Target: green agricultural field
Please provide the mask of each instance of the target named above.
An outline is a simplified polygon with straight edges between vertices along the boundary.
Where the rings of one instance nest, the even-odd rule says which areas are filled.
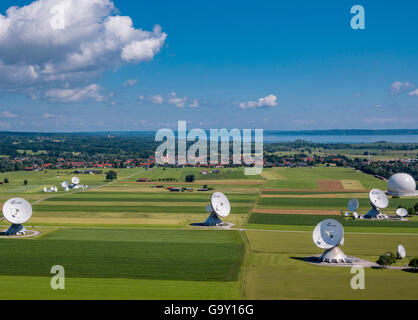
[[[383,221],[355,220],[348,218],[344,218],[341,216],[314,215],[272,214],[252,213],[249,223],[253,224],[278,225],[301,226],[310,226],[313,230],[317,223],[325,219],[334,219],[340,222],[343,226],[352,227],[368,227],[373,228],[378,227],[392,227],[397,229],[404,228],[417,228],[418,233],[418,217],[409,218],[409,221]],[[373,229],[369,232],[374,232]]]
[[[184,167],[186,168],[167,168],[157,167],[150,170],[140,177],[142,178],[146,178],[150,180],[154,180],[159,181],[163,183],[165,179],[173,179],[177,182],[185,182],[186,175],[194,175],[196,180],[236,180],[234,179],[243,180],[259,180],[263,179],[259,176],[248,176],[244,174],[244,168],[200,168]],[[219,173],[214,173],[202,174],[201,171],[207,171],[209,172],[214,170],[219,170]],[[135,179],[129,179],[132,180],[137,180]]]
[[[281,197],[279,198],[261,198],[258,203],[258,208],[272,208],[295,209],[323,209],[346,210],[348,201],[350,199],[344,198],[305,198],[301,199],[296,197],[290,198]],[[394,198],[390,199],[388,207],[382,212],[390,211],[394,212],[400,205],[406,208],[413,207],[418,202],[418,198],[410,198],[406,197],[404,198]],[[359,199],[360,208],[359,206],[360,212],[366,213],[370,208],[370,200],[367,198]]]
[[[38,300],[55,300],[59,299],[80,300],[88,300],[97,299],[104,300],[108,299],[115,300],[227,300],[229,299],[236,300],[241,298],[240,284],[236,281],[231,282],[199,281],[159,280],[152,280],[113,278],[71,278],[66,280],[65,290],[51,290],[49,277],[7,276],[0,276],[3,290],[0,293],[0,299],[5,300],[27,299]]]
[[[350,268],[342,267],[332,267],[311,265],[301,259],[311,255],[322,253],[312,242],[312,236],[310,232],[286,232],[246,231],[250,247],[250,253],[246,263],[246,269],[244,277],[245,298],[252,299],[388,299],[418,299],[418,283],[417,274],[398,270],[378,270],[367,268],[365,272],[365,290],[352,290],[350,283],[351,279],[354,275],[350,273]],[[347,254],[374,261],[381,254],[387,251],[395,251],[398,244],[403,243],[409,256],[398,264],[406,265],[411,257],[418,255],[418,235],[384,235],[346,234],[343,250]]]
[[[34,214],[31,220],[35,225],[50,226],[91,226],[126,227],[130,225],[137,227],[182,227],[194,222],[199,222],[205,219],[206,212],[205,207],[210,202],[211,192],[188,192],[178,193],[170,192],[164,188],[158,189],[153,185],[144,185],[134,181],[139,177],[161,174],[170,171],[183,175],[185,170],[191,168],[177,169],[171,169],[155,168],[151,170],[138,169],[118,169],[118,180],[110,182],[105,181],[105,175],[78,175],[82,183],[90,186],[88,190],[70,190],[69,192],[43,193],[43,186],[58,185],[65,180],[69,181],[74,175],[72,170],[48,170],[44,172],[14,172],[2,174],[8,178],[9,183],[0,187],[0,199],[4,201],[15,196],[22,196],[32,203]],[[244,224],[246,216],[254,205],[259,193],[258,185],[250,184],[245,186],[238,180],[222,180],[222,184],[214,186],[214,190],[221,190],[229,196],[233,207],[230,221],[240,226]],[[25,179],[29,181],[29,186],[22,186]],[[176,186],[187,185],[183,183]],[[199,187],[193,186],[195,190]]]
[[[39,204],[32,206],[36,217],[36,213],[47,212],[87,212],[91,213],[98,212],[127,212],[150,213],[200,213],[207,214],[204,209],[203,211],[201,206],[175,206],[175,207],[152,205],[123,205],[123,206],[115,204],[116,205],[109,205],[99,206],[96,204],[90,205],[86,204],[80,205],[67,205],[63,206],[59,205],[51,205]],[[249,208],[241,207],[237,207],[230,213],[235,213],[242,214],[247,212]]]
[[[28,240],[3,240],[4,245],[0,249],[2,260],[2,267],[0,271],[0,279],[12,279],[17,276],[37,282],[44,277],[45,284],[49,282],[50,270],[53,265],[64,265],[69,284],[74,279],[88,290],[95,289],[90,287],[94,279],[108,282],[104,279],[124,279],[155,280],[157,285],[169,281],[180,281],[180,288],[185,281],[202,283],[201,288],[211,288],[210,282],[214,282],[213,287],[226,288],[231,296],[225,298],[237,298],[237,286],[232,284],[238,281],[239,272],[244,253],[244,245],[238,231],[157,230],[85,229],[60,229],[41,237]],[[142,288],[138,286],[135,296],[140,296],[151,290],[155,298],[156,292],[151,289],[155,281],[142,282],[142,285],[150,285]],[[113,294],[128,288],[130,282],[112,280],[108,283],[121,284],[112,290]],[[171,294],[167,298],[175,299],[177,289],[173,284]],[[25,296],[25,291],[13,294]],[[26,267],[29,260],[32,268]],[[225,293],[222,289],[219,294]]]
[[[369,175],[367,175],[349,168],[332,167],[294,168],[283,168],[263,169],[268,172],[269,170],[276,171],[283,179],[275,179],[267,180],[263,188],[294,189],[318,189],[318,180],[356,180],[360,182],[363,187],[367,190],[374,188],[386,189],[386,182]]]
[[[398,270],[367,270],[366,292],[355,292],[348,286],[351,275],[347,268],[328,268],[309,265],[300,258],[321,252],[312,244],[311,233],[317,222],[327,218],[335,218],[344,225],[346,233],[344,252],[371,260],[388,250],[395,250],[397,244],[402,243],[407,250],[408,258],[418,254],[418,217],[409,218],[409,222],[367,221],[353,221],[339,216],[308,215],[290,214],[296,209],[345,210],[349,198],[359,198],[361,213],[369,209],[366,190],[376,187],[386,190],[386,182],[347,168],[316,167],[312,168],[283,168],[265,169],[261,176],[245,176],[242,168],[222,169],[220,174],[201,175],[202,168],[188,168],[118,169],[118,179],[112,182],[105,181],[105,175],[78,175],[82,183],[91,186],[86,190],[73,190],[69,192],[47,193],[42,192],[43,186],[58,185],[63,181],[71,179],[74,170],[48,170],[44,172],[9,172],[0,174],[0,181],[8,178],[9,184],[0,185],[0,202],[15,196],[23,197],[33,204],[33,216],[26,225],[41,232],[40,236],[24,239],[1,239],[0,253],[3,258],[0,270],[0,280],[4,289],[0,299],[237,299],[243,298],[256,299],[379,299],[397,297],[418,299],[416,274]],[[205,209],[214,191],[224,192],[231,202],[231,215],[224,220],[236,225],[230,230],[195,228],[191,223],[204,221],[208,214]],[[319,180],[351,180],[354,186],[361,186],[365,191],[319,191]],[[51,265],[64,265],[66,272],[66,290],[56,291],[50,289]],[[392,214],[399,205],[409,207],[418,202],[417,198],[390,199],[390,207],[384,211]],[[250,213],[255,209],[290,210],[289,214]],[[166,190],[167,186],[192,187],[192,192],[173,193]],[[194,185],[183,182],[187,174],[194,174],[196,178]],[[207,192],[196,192],[205,183],[214,190]],[[135,182],[140,177],[155,181],[151,183]],[[385,290],[384,283],[394,288],[389,294]],[[274,194],[285,197],[267,198],[262,195]],[[22,184],[26,178],[29,182],[28,187]],[[293,189],[270,191],[262,189]],[[1,221],[0,225],[6,227],[8,223]]]
[[[87,174],[77,175],[73,174],[74,169],[59,169],[55,170],[49,170],[37,172],[31,171],[28,172],[24,171],[8,172],[0,174],[0,182],[7,178],[10,183],[0,185],[0,194],[39,193],[45,194],[43,192],[43,187],[49,187],[53,185],[59,186],[64,181],[70,181],[72,177],[76,176],[80,178],[80,183],[93,187],[101,186],[106,184],[105,173],[109,169],[103,170],[103,174]],[[144,170],[142,169],[119,169],[118,172],[118,179],[124,179],[132,175],[138,175],[143,174]],[[28,185],[24,186],[23,181],[28,180]],[[61,189],[59,193],[64,193]]]
[[[84,193],[71,194],[61,197],[46,199],[45,202],[68,201],[80,202],[99,201],[111,202],[115,201],[132,202],[146,202],[151,200],[157,202],[205,202],[209,201],[211,194],[193,193],[158,193],[153,193],[125,192],[121,193],[115,192],[82,192]],[[240,195],[232,195],[228,197],[231,203],[249,203],[254,202],[257,198],[256,196]]]
[[[280,152],[275,152],[276,155],[281,156],[288,156],[292,157],[296,154],[304,153],[310,156],[316,155],[325,157],[326,156],[344,155],[345,156],[352,159],[357,158],[364,159],[368,159],[369,157],[365,152],[370,152],[372,160],[389,160],[407,158],[417,158],[417,150],[393,150],[389,149],[385,150],[380,147],[373,146],[373,144],[369,144],[367,150],[363,148],[356,148],[353,144],[353,148],[341,149],[325,149],[320,147],[318,148],[309,148],[311,152],[304,148],[292,151]]]

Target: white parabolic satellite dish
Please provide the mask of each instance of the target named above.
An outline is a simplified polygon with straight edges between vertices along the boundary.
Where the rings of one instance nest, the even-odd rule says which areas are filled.
[[[314,230],[313,235],[313,241],[319,248],[324,249],[329,249],[338,246],[343,240],[344,230],[341,224],[337,221],[333,219],[327,219],[319,223],[318,223]]]
[[[399,208],[396,210],[396,214],[400,217],[405,217],[409,214],[408,213],[407,209],[403,208]]]
[[[61,185],[63,189],[64,188],[68,187],[68,185],[69,185],[67,181],[64,181],[64,183],[63,181]]]
[[[369,197],[372,204],[377,208],[381,208],[381,209],[385,208],[389,205],[389,201],[387,196],[386,195],[382,190],[378,189],[372,189],[369,194]]]
[[[398,257],[403,259],[404,258],[406,257],[406,252],[405,248],[401,245],[398,245],[397,249],[397,253]]]
[[[347,210],[353,211],[357,210],[359,206],[359,201],[356,199],[351,199],[348,204],[347,208],[349,209]]]
[[[26,222],[31,218],[32,214],[32,207],[29,202],[24,199],[20,198],[12,198],[7,201],[3,206],[3,214],[6,220],[13,224],[22,224]]]
[[[72,181],[73,184],[77,185],[80,181],[81,180],[77,177],[73,177],[71,181]]]
[[[220,217],[224,218],[230,215],[230,204],[228,199],[223,193],[219,192],[215,192],[212,196],[211,201],[211,205],[214,212],[214,213]]]

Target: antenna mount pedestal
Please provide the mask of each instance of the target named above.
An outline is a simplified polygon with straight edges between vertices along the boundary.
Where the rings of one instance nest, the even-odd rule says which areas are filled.
[[[335,263],[343,263],[347,262],[347,258],[345,254],[343,252],[340,247],[337,246],[326,250],[320,257],[320,260],[324,262]]]
[[[205,222],[204,221],[203,226],[217,226],[222,224],[222,220],[213,212],[212,212]]]
[[[5,235],[9,236],[18,235],[23,235],[27,233],[27,229],[21,224],[12,224],[7,231],[3,232],[0,232],[0,235]]]
[[[372,208],[366,213],[364,217],[367,218],[376,218],[382,213],[372,204],[371,203]]]

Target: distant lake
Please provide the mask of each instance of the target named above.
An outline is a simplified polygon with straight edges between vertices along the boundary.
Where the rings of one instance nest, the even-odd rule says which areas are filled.
[[[370,143],[382,141],[397,143],[418,143],[418,135],[413,134],[393,135],[311,135],[297,134],[297,133],[289,135],[287,133],[286,135],[267,132],[264,132],[264,143],[285,142],[291,142],[299,139],[316,143]]]

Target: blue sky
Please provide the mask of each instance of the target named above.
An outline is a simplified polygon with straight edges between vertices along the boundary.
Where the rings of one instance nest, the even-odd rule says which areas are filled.
[[[101,13],[104,17],[118,15],[131,17],[134,28],[150,32],[118,43],[119,47],[98,58],[83,70],[80,77],[68,77],[62,66],[69,63],[63,60],[64,51],[47,41],[49,33],[33,35],[32,39],[42,39],[29,46],[24,37],[14,36],[32,32],[17,25],[19,15],[9,13],[11,24],[8,37],[1,38],[2,25],[0,23],[0,46],[13,48],[8,51],[0,49],[0,61],[4,59],[4,72],[19,73],[33,65],[36,75],[32,81],[22,78],[0,79],[0,130],[27,131],[106,131],[153,130],[165,127],[175,128],[178,120],[188,120],[188,128],[257,128],[281,130],[373,128],[418,128],[418,18],[418,3],[414,1],[311,1],[185,1],[138,1],[116,0],[111,14]],[[121,58],[120,51],[134,41],[158,39],[150,58],[137,50],[143,50],[145,43],[133,50],[133,59]],[[366,30],[353,30],[350,26],[351,17],[350,8],[356,4],[364,5]],[[71,29],[71,25],[64,30],[80,38],[67,40],[68,49],[76,52],[85,39],[94,35]],[[57,70],[53,82],[40,75],[47,62],[42,52],[51,53],[49,58]],[[8,7],[28,5],[34,1],[1,1],[0,12],[5,17]],[[48,0],[41,0],[45,13],[49,14]],[[73,13],[81,15],[90,10],[96,14],[95,7]],[[29,53],[20,59],[14,57],[22,50]],[[31,50],[42,57],[37,59],[30,55]],[[152,31],[155,25],[161,26],[161,31]],[[97,38],[104,33],[98,28]]]

